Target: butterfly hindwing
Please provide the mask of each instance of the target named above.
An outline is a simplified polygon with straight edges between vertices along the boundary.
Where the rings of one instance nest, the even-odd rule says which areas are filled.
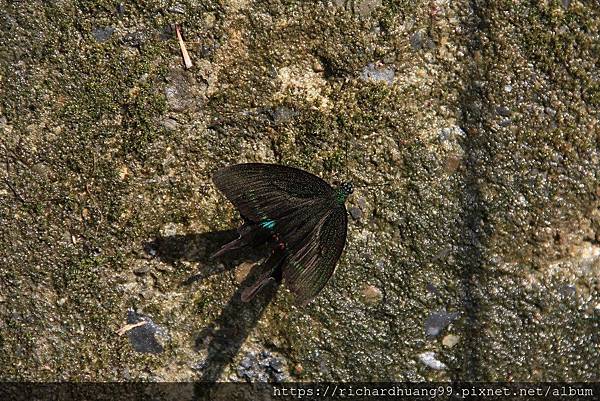
[[[324,218],[322,223],[318,225],[313,233],[305,238],[301,243],[295,244],[288,250],[290,254],[286,263],[283,268],[283,276],[287,285],[296,297],[296,302],[301,305],[306,305],[320,292],[334,272],[336,265],[345,245],[347,230],[347,214],[343,203],[330,211]]]

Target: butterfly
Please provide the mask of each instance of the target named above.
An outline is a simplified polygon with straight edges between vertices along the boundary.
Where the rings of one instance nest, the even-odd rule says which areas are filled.
[[[332,275],[345,245],[347,234],[347,213],[344,202],[353,191],[352,182],[346,182],[335,189],[317,176],[296,168],[274,164],[249,163],[234,165],[222,168],[213,175],[213,181],[217,187],[239,211],[244,221],[238,229],[239,238],[226,244],[212,256],[217,257],[233,249],[269,244],[272,252],[261,265],[259,277],[254,284],[243,290],[241,297],[244,302],[250,301],[263,287],[271,282],[284,280],[286,285],[295,296],[295,302],[303,307],[316,297]]]

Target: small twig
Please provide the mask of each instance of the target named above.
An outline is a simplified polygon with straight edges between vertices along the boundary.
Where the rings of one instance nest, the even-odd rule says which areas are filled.
[[[26,204],[28,203],[16,190],[12,185],[10,182],[9,178],[10,174],[10,164],[8,152],[7,148],[4,148],[5,152],[5,157],[6,157],[5,161],[6,165],[6,176],[3,180],[5,184],[6,184],[13,193],[14,195],[21,203]]]
[[[188,69],[192,67],[193,65],[191,59],[187,50],[181,34],[180,29],[178,25],[175,26],[177,38],[179,43],[184,63],[185,68]]]
[[[117,330],[116,333],[117,334],[120,336],[124,335],[127,332],[134,328],[142,326],[146,324],[148,322],[146,321],[142,321],[135,323],[126,325]]]
[[[9,180],[6,178],[3,179],[4,182],[9,188],[13,193],[14,195],[21,203],[26,204],[28,203],[16,190],[11,184]]]

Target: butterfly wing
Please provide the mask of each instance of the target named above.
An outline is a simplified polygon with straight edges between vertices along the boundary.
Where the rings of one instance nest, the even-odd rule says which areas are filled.
[[[273,222],[269,227],[285,244],[281,266],[286,284],[295,295],[298,304],[304,305],[310,302],[321,290],[334,272],[335,266],[344,248],[347,229],[347,213],[344,205],[335,200],[335,192],[331,186],[321,179],[305,171],[285,166],[270,164],[249,163],[230,166],[217,171],[213,177],[215,184],[235,206],[243,217],[255,223]]]
[[[295,295],[297,303],[302,306],[308,304],[322,289],[333,274],[336,265],[345,245],[347,230],[347,213],[343,204],[330,210],[310,234],[295,243],[290,244],[288,248],[289,255],[286,263],[283,267],[283,274],[286,284]]]
[[[268,219],[276,220],[291,213],[295,210],[309,207],[320,199],[329,198],[334,192],[333,188],[319,177],[299,169],[273,164],[248,163],[229,166],[217,171],[213,176],[213,180],[218,188],[234,205],[244,217],[254,222],[258,222]]]

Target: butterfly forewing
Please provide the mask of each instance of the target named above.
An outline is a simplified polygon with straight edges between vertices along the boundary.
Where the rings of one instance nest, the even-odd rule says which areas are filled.
[[[251,163],[230,166],[219,170],[213,177],[215,184],[236,207],[244,218],[254,223],[261,223],[275,234],[279,240],[283,241],[285,257],[281,259],[281,266],[286,284],[296,296],[297,303],[306,304],[318,294],[331,276],[345,244],[347,227],[347,214],[344,204],[336,200],[335,190],[319,177],[298,169],[279,165]]]
[[[256,222],[266,219],[276,219],[287,214],[296,209],[310,206],[315,200],[327,198],[333,193],[333,189],[322,179],[302,170],[285,166],[271,164],[249,163],[235,165],[223,168],[215,173],[213,180],[217,186],[237,208],[244,217]]]

